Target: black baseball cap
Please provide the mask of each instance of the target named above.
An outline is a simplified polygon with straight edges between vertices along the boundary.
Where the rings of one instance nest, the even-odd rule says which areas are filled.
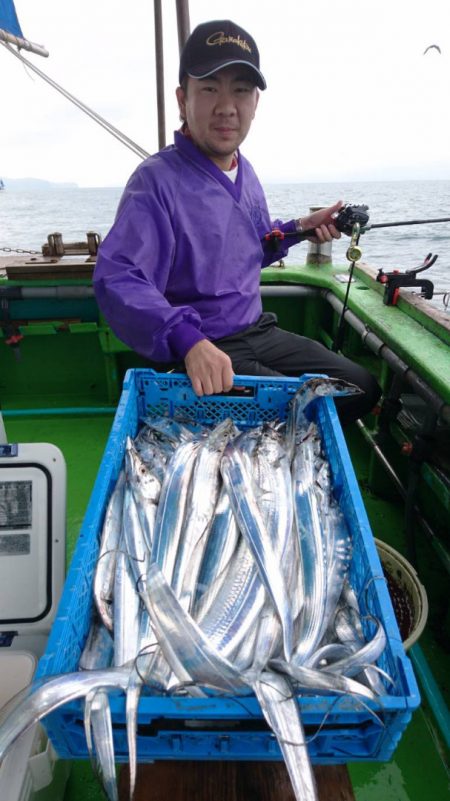
[[[196,78],[205,78],[223,68],[235,64],[244,64],[253,70],[256,85],[263,91],[266,87],[266,82],[259,68],[259,51],[253,38],[243,29],[230,20],[217,20],[204,23],[196,27],[187,40],[181,53],[179,77],[180,84],[185,75]]]

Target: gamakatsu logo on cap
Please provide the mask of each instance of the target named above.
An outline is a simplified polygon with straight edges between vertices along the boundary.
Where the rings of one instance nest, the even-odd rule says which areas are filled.
[[[239,34],[237,38],[232,36],[227,36],[222,32],[217,32],[207,37],[206,44],[210,46],[218,45],[222,45],[232,43],[237,45],[247,52],[251,53],[252,51],[249,45],[246,40],[241,39]]]

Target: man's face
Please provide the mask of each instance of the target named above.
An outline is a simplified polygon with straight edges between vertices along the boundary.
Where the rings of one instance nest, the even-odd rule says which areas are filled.
[[[193,140],[202,151],[223,170],[229,169],[233,154],[246,137],[254,117],[258,101],[258,91],[251,79],[249,71],[239,65],[232,65],[205,79],[196,79],[189,77],[186,92],[179,86],[177,90],[177,97],[182,118],[186,120]]]

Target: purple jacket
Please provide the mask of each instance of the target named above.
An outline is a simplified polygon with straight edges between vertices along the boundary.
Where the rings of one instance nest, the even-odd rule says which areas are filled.
[[[151,360],[163,362],[182,360],[191,347],[202,339],[215,340],[237,332],[256,322],[262,311],[259,287],[260,269],[286,255],[288,247],[275,251],[260,240],[273,228],[263,190],[249,162],[240,154],[237,179],[235,184],[183,134],[175,132],[175,143],[143,162],[130,178],[120,202],[115,222],[100,248],[94,274],[94,287],[99,307],[115,334],[135,351]],[[285,224],[275,224],[284,231],[295,232],[295,220]],[[292,245],[299,240],[291,236],[287,241]]]

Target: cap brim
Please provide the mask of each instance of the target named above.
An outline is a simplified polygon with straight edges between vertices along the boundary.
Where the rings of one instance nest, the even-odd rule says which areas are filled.
[[[199,79],[205,78],[228,66],[240,64],[244,65],[253,72],[256,80],[256,84],[259,89],[264,90],[267,88],[266,82],[261,72],[252,64],[244,60],[234,60],[228,60],[210,63],[206,66],[201,65],[185,72],[188,76]]]

